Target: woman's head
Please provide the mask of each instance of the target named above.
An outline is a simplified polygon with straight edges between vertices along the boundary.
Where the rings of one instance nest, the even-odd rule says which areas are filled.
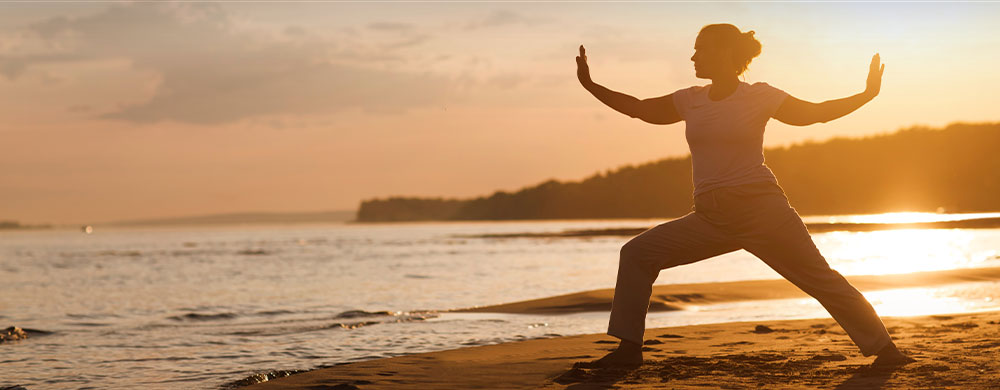
[[[737,76],[743,73],[753,58],[761,53],[761,44],[754,36],[754,31],[742,32],[736,26],[729,24],[711,24],[703,27],[696,38],[694,54],[691,58],[696,68],[696,77],[708,79],[722,77]]]

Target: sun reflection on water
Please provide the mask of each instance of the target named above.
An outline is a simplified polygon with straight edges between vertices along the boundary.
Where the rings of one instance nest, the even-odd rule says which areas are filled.
[[[973,288],[970,292],[970,286],[961,286],[930,288],[914,288],[878,291],[868,292],[864,294],[872,304],[878,313],[883,316],[912,316],[951,313],[960,313],[994,309],[997,305],[994,299],[996,284],[992,283],[992,293]]]
[[[974,233],[961,229],[903,229],[867,232],[846,232],[842,231],[816,235],[814,239],[832,266],[843,274],[852,275],[868,274],[872,275],[893,274],[975,267],[995,258],[997,254],[997,250],[987,249],[976,251],[970,251],[970,244],[975,237]]]
[[[948,214],[944,213],[922,212],[889,212],[891,213],[848,215],[820,216],[811,216],[803,217],[804,222],[851,223],[918,223],[933,222],[952,221],[983,218],[993,218],[1000,217],[1000,213],[996,212],[982,213],[954,213]]]
[[[973,282],[934,287],[923,287],[870,291],[862,293],[880,316],[912,316],[967,313],[1000,309],[1000,282]],[[807,298],[803,299],[795,299],[793,303],[784,307],[795,313],[793,317],[806,318],[826,317],[827,313],[815,299]]]

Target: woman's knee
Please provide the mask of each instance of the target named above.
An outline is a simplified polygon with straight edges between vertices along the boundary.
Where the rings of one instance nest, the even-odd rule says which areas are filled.
[[[626,267],[635,266],[644,269],[644,270],[654,268],[651,256],[649,252],[643,248],[641,241],[634,238],[623,245],[620,250],[619,263],[619,267]]]
[[[620,252],[620,262],[633,261],[640,257],[641,249],[639,244],[635,237],[633,239],[627,242],[621,247]]]

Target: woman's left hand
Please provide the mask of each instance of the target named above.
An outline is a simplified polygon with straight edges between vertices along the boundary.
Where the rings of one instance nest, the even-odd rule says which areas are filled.
[[[877,52],[872,58],[870,69],[866,84],[865,94],[873,98],[879,94],[881,85],[882,75],[884,71],[884,64],[880,64],[880,57]]]

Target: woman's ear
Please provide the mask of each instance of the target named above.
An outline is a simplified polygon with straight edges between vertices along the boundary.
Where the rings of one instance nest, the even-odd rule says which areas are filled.
[[[740,65],[739,60],[736,56],[736,51],[730,47],[725,49],[725,58],[729,58],[729,63],[734,74],[738,74],[740,70]]]

